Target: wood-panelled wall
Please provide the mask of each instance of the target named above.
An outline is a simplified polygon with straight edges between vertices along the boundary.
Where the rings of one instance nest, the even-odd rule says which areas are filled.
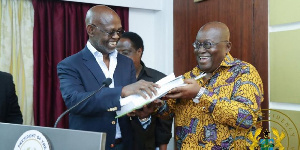
[[[174,71],[177,76],[189,71],[197,65],[196,59],[193,52],[192,43],[196,40],[196,35],[201,26],[208,22],[215,21],[219,21],[225,23],[229,27],[231,34],[232,50],[229,52],[235,57],[248,62],[255,66],[259,73],[263,81],[264,87],[264,101],[261,108],[268,108],[268,33],[268,0],[206,0],[201,2],[195,3],[194,0],[174,0]],[[265,127],[268,124],[264,124]]]

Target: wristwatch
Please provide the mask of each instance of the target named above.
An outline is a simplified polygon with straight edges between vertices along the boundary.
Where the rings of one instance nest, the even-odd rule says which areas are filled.
[[[201,102],[199,100],[203,94],[205,90],[205,88],[201,87],[195,98],[193,98],[193,102],[197,103]]]

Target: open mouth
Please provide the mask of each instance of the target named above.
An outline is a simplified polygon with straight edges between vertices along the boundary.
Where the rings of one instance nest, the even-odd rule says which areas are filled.
[[[210,58],[211,57],[203,56],[201,57],[199,57],[200,62],[207,62]]]
[[[107,44],[111,47],[116,47],[117,43],[118,42],[110,42]]]

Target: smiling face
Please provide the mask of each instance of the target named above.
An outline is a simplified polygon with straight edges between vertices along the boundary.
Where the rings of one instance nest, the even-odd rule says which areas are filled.
[[[116,48],[120,54],[122,54],[132,59],[134,63],[136,69],[138,68],[141,62],[142,50],[141,48],[135,49],[133,45],[133,44],[130,39],[126,38],[121,38],[117,44],[117,47]]]
[[[119,17],[114,11],[109,8],[105,6],[95,6],[87,13],[87,17],[86,21],[88,25],[87,26],[87,31],[89,35],[89,40],[90,42],[95,48],[97,50],[103,54],[108,54],[114,51],[116,47],[118,41],[120,37],[116,32],[112,35],[107,34],[113,31],[119,31],[123,29],[122,28],[121,21]]]
[[[200,29],[198,33],[196,38],[196,42],[202,43],[202,44],[206,42],[211,42],[213,45],[208,49],[204,49],[202,45],[199,49],[195,48],[194,53],[196,56],[197,62],[199,66],[200,70],[205,71],[203,72],[211,73],[215,71],[218,68],[225,57],[227,52],[229,52],[231,47],[231,43],[229,41],[229,31],[226,25],[222,23],[217,22],[213,22],[205,25],[201,28]]]

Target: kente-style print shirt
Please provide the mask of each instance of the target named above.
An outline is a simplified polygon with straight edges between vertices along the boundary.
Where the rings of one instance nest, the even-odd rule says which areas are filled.
[[[162,108],[157,113],[163,117],[173,117],[175,114],[175,124],[176,146],[178,150],[205,150],[209,149],[216,150],[225,150],[229,149],[242,150],[246,148],[252,144],[247,138],[247,136],[250,131],[254,132],[256,128],[261,127],[261,111],[260,106],[263,99],[263,85],[260,77],[255,67],[248,63],[234,58],[228,53],[225,58],[221,63],[219,68],[215,71],[209,81],[205,83],[200,79],[197,81],[200,86],[205,87],[205,91],[199,100],[200,102],[196,103],[189,99],[168,100]],[[202,72],[199,67],[195,67],[193,70],[184,74],[184,78],[193,78],[197,76]]]

